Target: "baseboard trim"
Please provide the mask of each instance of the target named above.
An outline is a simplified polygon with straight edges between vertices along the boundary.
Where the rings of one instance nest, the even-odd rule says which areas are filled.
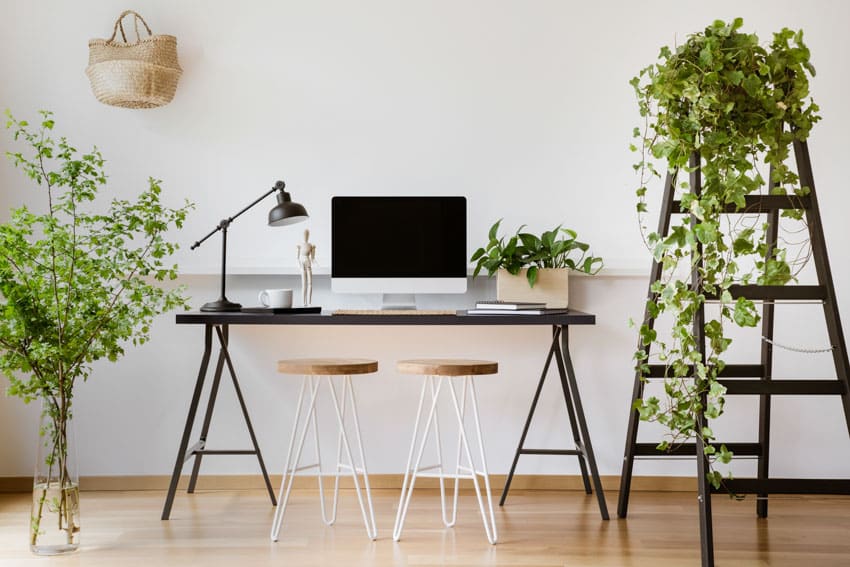
[[[82,491],[124,491],[167,490],[171,478],[165,475],[129,475],[125,476],[88,476],[80,478],[80,486]],[[515,475],[512,482],[512,490],[584,490],[581,475]],[[265,488],[261,475],[200,475],[196,490],[244,490]],[[681,492],[696,490],[696,480],[692,477],[664,476],[636,476],[632,478],[631,490],[638,491]],[[369,474],[370,484],[373,489],[400,489],[403,481],[403,474]],[[0,477],[0,492],[29,492],[32,488],[32,477]],[[601,476],[604,491],[615,491],[619,489],[619,476],[613,475]],[[294,488],[312,488],[317,485],[314,477],[300,476],[295,479]],[[501,491],[507,475],[490,475],[493,491]],[[438,488],[438,480],[433,478],[418,478],[416,486]],[[183,475],[178,485],[178,490],[185,491],[188,485],[188,475]],[[280,475],[271,475],[272,484],[276,491],[280,483]],[[341,487],[352,488],[351,478],[342,478]],[[325,478],[325,482],[331,482],[331,478]]]

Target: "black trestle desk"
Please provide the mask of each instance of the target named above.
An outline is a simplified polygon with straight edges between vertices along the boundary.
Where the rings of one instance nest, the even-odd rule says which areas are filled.
[[[569,349],[569,326],[574,325],[595,325],[595,315],[570,309],[567,313],[546,315],[468,315],[462,311],[452,314],[371,315],[289,314],[191,312],[176,315],[176,323],[180,325],[204,325],[204,350],[182,437],[162,514],[162,520],[169,519],[179,479],[185,462],[195,457],[187,491],[191,494],[195,488],[202,460],[205,455],[256,455],[272,505],[276,504],[275,496],[249,416],[228,348],[229,330],[230,325],[269,325],[410,326],[550,326],[552,330],[551,343],[499,504],[504,505],[520,455],[572,455],[578,457],[585,490],[588,495],[595,490],[601,515],[604,520],[610,519],[594,455]],[[546,378],[553,359],[559,375],[575,447],[571,449],[525,449],[525,440]],[[226,364],[254,447],[246,450],[211,450],[206,448],[210,424],[223,371]],[[219,351],[199,440],[190,447],[189,442],[209,367],[214,341],[219,345]]]

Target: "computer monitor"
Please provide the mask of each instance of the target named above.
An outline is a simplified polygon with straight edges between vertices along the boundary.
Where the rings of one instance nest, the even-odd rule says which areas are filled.
[[[465,293],[467,285],[467,248],[466,244],[467,222],[466,198],[458,196],[340,196],[332,198],[331,233],[331,286],[333,292],[366,293],[384,293],[384,307],[411,307],[412,294]],[[390,305],[399,298],[391,299],[387,294],[408,294],[399,305]]]

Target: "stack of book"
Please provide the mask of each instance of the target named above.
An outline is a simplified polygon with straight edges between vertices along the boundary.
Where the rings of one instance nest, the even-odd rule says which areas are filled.
[[[475,309],[466,310],[468,315],[535,315],[556,314],[568,312],[566,308],[547,308],[546,303],[530,302],[519,302],[493,300],[489,301],[480,301],[476,303]]]

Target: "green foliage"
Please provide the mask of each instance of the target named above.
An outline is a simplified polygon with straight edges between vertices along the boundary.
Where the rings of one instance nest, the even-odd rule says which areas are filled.
[[[483,267],[491,277],[500,268],[506,269],[509,273],[516,275],[524,268],[528,268],[526,274],[530,287],[535,286],[539,268],[566,268],[594,275],[603,267],[602,259],[588,254],[589,245],[577,240],[577,233],[560,225],[549,231],[545,231],[539,236],[522,231],[522,226],[510,238],[498,237],[498,231],[502,218],[489,229],[487,246],[476,249],[470,260],[476,262],[473,277],[477,276]]]
[[[191,205],[176,209],[165,208],[160,201],[160,181],[149,179],[148,187],[134,201],[115,199],[98,211],[97,190],[106,184],[103,156],[96,148],[82,155],[63,137],[54,140],[52,113],[43,110],[38,128],[7,113],[6,127],[12,131],[14,139],[25,143],[28,152],[7,152],[9,159],[39,186],[46,200],[46,212],[35,212],[25,205],[11,211],[10,222],[0,225],[0,369],[11,381],[7,393],[28,402],[42,398],[48,423],[39,433],[49,447],[45,463],[59,478],[60,488],[68,485],[66,429],[76,382],[89,376],[92,363],[100,359],[118,360],[128,342],[137,345],[148,341],[150,324],[156,314],[187,305],[182,287],[163,289],[154,283],[177,278],[177,266],[164,263],[178,247],[164,238],[170,227],[181,227]],[[34,539],[39,534],[40,508],[31,534]]]
[[[645,323],[640,330],[641,346],[635,355],[638,369],[645,374],[651,345],[667,367],[664,404],[656,399],[637,404],[642,419],[659,421],[670,429],[668,445],[701,435],[707,443],[715,438],[709,427],[698,432],[695,417],[702,410],[709,419],[722,415],[724,390],[715,379],[724,365],[723,354],[732,342],[725,334],[726,323],[753,328],[760,320],[752,300],[732,299],[729,286],[740,283],[783,285],[794,278],[783,249],[768,252],[763,228],[724,222],[723,211],[730,205],[743,212],[746,195],[767,189],[772,194],[806,195],[809,191],[786,163],[792,142],[805,140],[819,117],[809,94],[809,76],[815,75],[801,32],[782,28],[767,47],[761,45],[757,36],[740,31],[744,21],[738,18],[729,24],[718,20],[674,50],[663,46],[657,62],[645,68],[632,80],[643,124],[632,132],[637,141],[631,147],[642,155],[634,167],[641,175],[637,211],[645,213],[648,181],[660,175],[652,160],[659,160],[669,172],[693,172],[692,156],[698,156],[702,183],[700,194],[686,193],[681,196],[682,210],[688,214],[672,225],[668,236],[649,233],[645,240],[666,275],[653,287],[654,296],[646,307],[653,318],[666,313],[673,320],[672,339],[664,343]],[[705,322],[703,329],[708,347],[703,359],[693,329],[695,315],[709,293],[721,298],[719,317]],[[710,452],[710,457],[727,463],[732,455],[724,447]],[[767,181],[758,168],[763,162],[770,169]],[[802,211],[787,211],[784,215],[800,218]],[[696,273],[696,285],[691,285],[690,275]],[[711,475],[710,480],[718,484],[719,475]],[[755,266],[748,272],[740,266]]]

